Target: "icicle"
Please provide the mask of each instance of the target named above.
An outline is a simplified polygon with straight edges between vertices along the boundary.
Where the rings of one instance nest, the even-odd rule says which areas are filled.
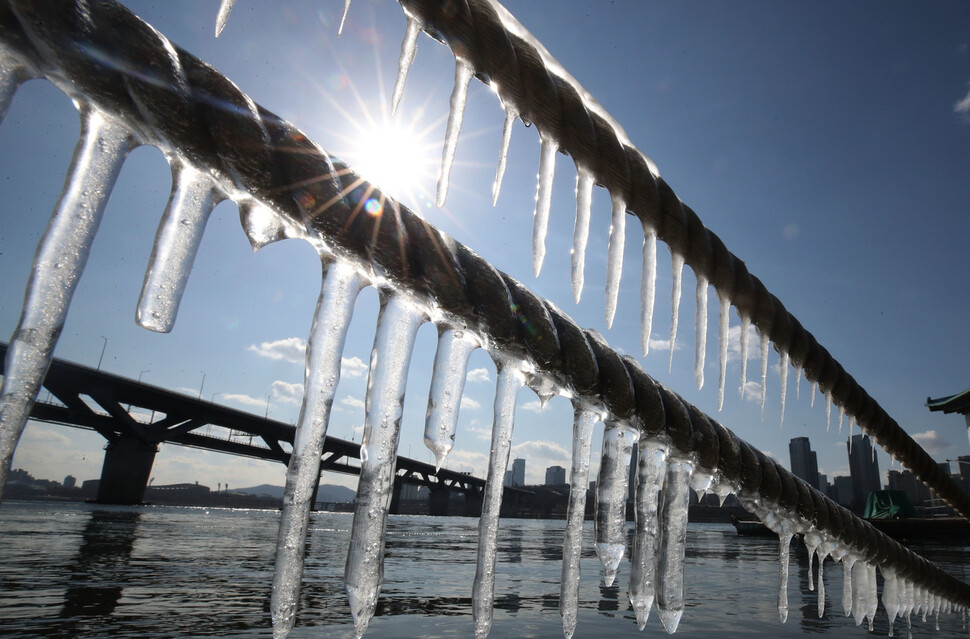
[[[655,301],[655,295],[657,268],[657,232],[651,225],[643,222],[644,237],[641,288],[641,350],[645,357],[649,351]]]
[[[534,214],[533,243],[533,270],[536,277],[540,274],[545,254],[545,245],[550,211],[556,159],[558,144],[552,137],[540,134],[540,159],[537,186],[536,202]]]
[[[852,586],[852,570],[857,560],[856,556],[850,554],[846,554],[841,561],[843,568],[843,581],[842,604],[845,616],[851,616],[853,607]]]
[[[635,612],[639,629],[643,631],[656,595],[657,554],[660,532],[660,525],[658,512],[660,491],[663,483],[666,467],[667,448],[665,444],[654,439],[641,438],[639,444],[638,476],[635,507],[636,529],[632,553],[629,598]]]
[[[826,432],[830,432],[831,416],[831,409],[832,401],[831,392],[824,392],[825,402],[826,426]]]
[[[839,433],[843,432],[842,431],[843,423],[845,414],[845,410],[843,406],[839,405],[838,408],[838,423]]]
[[[601,462],[596,487],[595,522],[595,550],[604,570],[604,582],[606,586],[612,585],[626,546],[626,504],[628,492],[632,448],[636,435],[636,430],[621,422],[611,421],[605,425]]]
[[[478,343],[463,331],[445,326],[439,328],[438,344],[434,362],[426,418],[424,439],[425,445],[435,454],[437,471],[453,447],[459,409],[466,377],[466,370],[470,355],[478,347]]]
[[[518,115],[517,111],[510,105],[504,105],[505,111],[505,118],[496,174],[492,190],[493,207],[497,205],[497,201],[501,188],[506,168],[508,148],[509,148],[513,124]]]
[[[661,506],[661,527],[657,581],[657,605],[660,618],[668,634],[675,634],[684,610],[684,562],[686,543],[690,483],[694,462],[683,458],[673,457],[668,462]]]
[[[868,621],[868,626],[869,632],[873,632],[873,622],[878,606],[878,593],[877,588],[876,565],[866,563],[867,586],[865,590],[866,598],[866,617]]]
[[[800,385],[802,373],[802,369],[801,365],[794,365],[796,376],[795,374],[796,380],[796,401],[800,401]]]
[[[781,387],[780,408],[780,427],[783,427],[785,412],[786,402],[789,360],[789,354],[782,350],[780,357],[780,383]]]
[[[345,5],[343,13],[340,24],[338,30],[338,37],[342,36],[342,33],[344,26],[349,10],[351,4],[351,0],[345,0]]]
[[[228,22],[229,16],[232,10],[236,0],[221,0],[220,6],[218,11],[215,28],[215,37],[218,38]]]
[[[571,277],[574,300],[578,305],[580,301],[584,285],[584,270],[590,223],[592,191],[594,183],[594,176],[588,168],[577,165],[576,192],[576,214],[573,237],[573,247],[571,253]]]
[[[179,306],[210,214],[218,200],[213,183],[206,175],[179,161],[173,164],[173,186],[167,206],[158,228],[136,311],[136,322],[142,327],[156,332],[169,333],[174,326]]]
[[[684,257],[672,251],[672,294],[671,298],[672,304],[672,313],[670,337],[670,346],[669,364],[668,373],[672,370],[673,353],[675,348],[682,283],[682,270],[684,263]]]
[[[880,569],[884,578],[884,585],[882,598],[882,602],[887,614],[889,622],[889,636],[893,636],[893,631],[894,621],[900,610],[900,595],[899,591],[898,580],[894,572],[881,566]]]
[[[824,571],[824,563],[829,554],[828,550],[835,542],[824,542],[817,551],[818,563],[817,592],[817,614],[820,619],[824,617],[826,590],[825,592]]]
[[[719,376],[717,400],[717,406],[719,412],[723,407],[726,379],[726,369],[728,349],[729,322],[730,300],[727,295],[718,291],[720,309],[718,329],[719,359]]]
[[[127,152],[132,148],[131,134],[100,111],[81,106],[81,135],[73,156],[64,188],[36,252],[19,321],[8,346],[5,363],[5,375],[0,386],[0,496],[4,489],[15,448],[49,366],[57,339],[64,324],[71,300],[84,267],[106,203]]]
[[[768,363],[769,341],[767,332],[761,332],[760,337],[760,360],[761,364],[760,368],[761,376],[761,413],[762,423],[764,420],[764,414],[767,392],[767,373]]]
[[[606,297],[605,317],[607,328],[611,328],[615,315],[623,266],[623,259],[625,244],[626,212],[626,204],[622,197],[616,194],[611,194],[612,208],[612,221],[610,229],[607,260]]]
[[[298,228],[295,224],[285,219],[270,208],[255,201],[246,201],[239,203],[240,222],[253,250],[257,251],[267,245],[286,238],[306,236],[306,230]],[[317,246],[321,246],[318,242]]]
[[[861,625],[867,613],[868,603],[868,564],[863,560],[857,560],[852,568],[851,575],[852,607],[852,611],[855,622],[857,626]]]
[[[813,565],[814,559],[819,546],[822,540],[817,531],[814,528],[805,533],[803,541],[808,553],[808,588],[810,592],[815,590],[814,584]]]
[[[442,162],[438,179],[436,195],[436,206],[440,208],[445,204],[449,183],[449,177],[455,155],[463,118],[468,89],[474,70],[470,63],[460,58],[456,58],[455,82],[450,100],[450,108],[442,156]]]
[[[698,389],[702,389],[704,382],[704,370],[706,354],[707,326],[707,295],[708,279],[703,275],[697,274],[695,318],[695,363],[694,374]]]
[[[577,624],[580,577],[580,565],[590,461],[591,441],[593,426],[600,418],[599,413],[574,400],[574,414],[572,460],[567,518],[563,544],[563,559],[560,590],[560,613],[565,637],[569,639],[573,636]]]
[[[739,339],[740,343],[741,375],[740,396],[743,400],[746,388],[746,381],[748,353],[748,336],[751,322],[750,317],[746,315],[742,315],[741,320],[741,327]]]
[[[810,408],[814,408],[815,399],[818,386],[817,381],[812,380],[811,384],[810,399]]]
[[[790,547],[793,536],[793,532],[787,522],[783,522],[780,526],[778,531],[779,539],[779,581],[777,603],[778,607],[779,617],[782,623],[786,623],[789,611],[788,602],[788,588],[790,556]]]
[[[398,73],[392,95],[391,110],[392,116],[396,114],[401,99],[402,99],[409,70],[416,56],[417,40],[421,30],[421,24],[417,19],[409,15],[407,19],[406,33],[402,44],[398,64]]]
[[[345,587],[354,621],[355,636],[362,637],[374,612],[383,577],[383,555],[386,520],[393,490],[397,451],[409,363],[417,330],[426,317],[398,296],[384,294],[382,301],[371,359],[365,404],[365,419],[360,451],[361,465],[350,544],[344,576]]]
[[[350,321],[362,283],[355,269],[348,262],[338,261],[325,266],[324,280],[314,316],[306,351],[305,368],[305,392],[288,469],[281,516],[271,601],[271,613],[275,639],[286,637],[293,628],[304,566],[305,542],[312,500],[320,475],[320,463],[334,397],[340,376],[340,362]]]
[[[494,416],[488,472],[481,517],[479,523],[479,541],[476,572],[473,584],[472,600],[475,634],[476,639],[482,639],[488,635],[492,623],[497,541],[504,475],[508,465],[514,421],[515,402],[519,390],[524,384],[524,375],[511,364],[497,362],[498,372],[497,389],[494,404]]]

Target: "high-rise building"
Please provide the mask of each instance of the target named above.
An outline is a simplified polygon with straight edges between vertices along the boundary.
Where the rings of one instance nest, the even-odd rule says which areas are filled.
[[[868,495],[873,491],[882,489],[877,460],[874,454],[869,435],[852,435],[851,440],[847,441],[850,475],[852,479],[853,495],[851,509],[858,511],[864,509]]]
[[[545,474],[545,485],[561,485],[566,483],[566,468],[556,465],[554,466],[547,467]]]
[[[815,489],[819,489],[819,484],[817,456],[816,452],[811,449],[810,443],[808,437],[797,437],[791,439],[789,444],[790,462],[791,470],[794,475],[804,480]]]
[[[525,485],[525,472],[526,460],[521,458],[517,458],[513,460],[512,471],[512,486],[517,487]]]

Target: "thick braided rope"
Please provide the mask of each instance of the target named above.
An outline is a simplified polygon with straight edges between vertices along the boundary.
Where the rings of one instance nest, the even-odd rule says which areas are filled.
[[[448,45],[456,56],[472,65],[478,78],[492,82],[504,102],[513,107],[524,121],[536,123],[538,130],[558,141],[560,150],[573,157],[577,165],[591,169],[598,184],[624,197],[629,211],[654,230],[699,275],[705,276],[736,308],[774,342],[776,348],[789,354],[793,365],[803,369],[807,378],[820,386],[873,439],[965,517],[970,519],[970,498],[813,337],[723,243],[675,193],[663,179],[653,174],[641,151],[622,141],[606,118],[586,107],[582,89],[547,69],[541,55],[532,44],[507,30],[489,0],[458,0],[444,4],[435,0],[399,0],[407,13],[419,20],[426,32]]]
[[[221,175],[228,193],[244,190],[322,239],[335,250],[367,266],[394,287],[419,296],[438,308],[453,325],[463,325],[485,338],[489,349],[532,362],[540,373],[641,430],[645,437],[666,438],[681,454],[695,457],[699,466],[737,485],[742,498],[755,500],[845,544],[863,560],[877,564],[959,605],[970,605],[970,587],[894,541],[826,497],[651,378],[635,360],[617,355],[597,334],[583,331],[564,313],[400,205],[388,200],[383,217],[361,214],[362,198],[378,193],[289,124],[255,104],[227,79],[188,53],[173,47],[164,37],[123,8],[109,1],[88,3],[83,13],[65,2],[29,0],[0,3],[0,40],[28,57],[36,69],[78,100],[92,103],[123,119],[145,143],[178,152]],[[139,69],[137,77],[124,70]]]

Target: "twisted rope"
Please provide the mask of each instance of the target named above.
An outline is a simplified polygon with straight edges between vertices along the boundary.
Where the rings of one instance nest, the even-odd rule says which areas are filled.
[[[27,57],[37,75],[44,75],[71,96],[120,117],[144,143],[174,153],[220,177],[223,190],[237,199],[257,198],[340,255],[352,259],[393,288],[420,297],[442,314],[445,322],[471,330],[483,337],[487,349],[532,362],[538,371],[586,401],[606,408],[612,416],[639,428],[644,437],[665,438],[683,454],[695,456],[700,467],[736,485],[742,499],[756,501],[846,545],[863,560],[877,564],[960,606],[970,605],[970,587],[894,541],[814,489],[650,377],[635,360],[615,353],[598,334],[582,330],[563,312],[390,198],[381,217],[362,214],[364,199],[385,196],[306,138],[298,129],[253,102],[230,81],[198,59],[172,45],[163,36],[122,7],[108,0],[84,3],[83,10],[69,2],[53,0],[5,0],[0,3],[0,41]],[[867,408],[875,403],[861,398],[854,401]]]
[[[490,0],[458,0],[444,4],[435,0],[398,0],[408,15],[418,20],[427,34],[448,45],[456,56],[471,65],[479,79],[494,86],[504,103],[515,109],[523,121],[535,123],[540,132],[558,141],[560,150],[572,156],[576,164],[591,170],[598,184],[623,197],[630,212],[655,231],[699,276],[703,276],[764,334],[769,337],[777,349],[790,355],[791,362],[833,399],[877,443],[966,518],[970,519],[970,497],[957,485],[784,306],[723,243],[675,193],[665,181],[651,171],[648,159],[635,147],[623,140],[608,119],[589,106],[581,86],[547,69],[542,53],[530,42],[508,29]]]

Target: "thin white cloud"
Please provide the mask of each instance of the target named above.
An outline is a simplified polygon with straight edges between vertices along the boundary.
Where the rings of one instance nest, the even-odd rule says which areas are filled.
[[[471,434],[475,436],[476,438],[488,441],[491,439],[491,433],[490,429],[481,427],[473,426],[467,426],[462,429],[462,433],[466,432]]]
[[[539,400],[534,400],[527,402],[520,407],[524,410],[538,413],[542,411],[542,406]]]
[[[306,342],[302,339],[298,337],[292,337],[251,345],[246,349],[263,357],[275,360],[280,360],[298,364],[305,362],[305,354]]]
[[[487,382],[490,381],[490,377],[488,369],[484,368],[477,368],[469,371],[466,376],[466,381],[473,383]]]
[[[365,402],[362,400],[356,397],[348,395],[340,400],[340,404],[352,408],[365,409]]]
[[[970,118],[970,91],[968,91],[967,95],[962,98],[962,99],[955,103],[953,108],[954,112]]]
[[[928,431],[913,434],[912,438],[924,448],[928,452],[939,452],[948,448],[952,445],[940,436],[935,430],[928,430]]]
[[[670,351],[670,339],[659,339],[651,338],[649,341],[649,347],[651,352],[658,351]],[[681,350],[682,346],[678,343],[675,342],[674,347],[674,351]]]
[[[728,348],[728,357],[729,361],[740,360],[741,352],[740,346],[741,324],[731,325],[729,329]],[[748,331],[748,338],[747,342],[748,346],[747,359],[751,360],[760,358],[760,337],[753,324],[749,324]]]
[[[341,376],[353,378],[358,378],[364,376],[368,371],[369,366],[358,357],[354,356],[349,358],[345,357],[341,357]]]
[[[460,408],[468,410],[477,410],[481,408],[481,403],[467,396],[463,396],[460,403]]]
[[[221,401],[225,401],[232,402],[249,406],[264,408],[267,401],[265,397],[261,398],[250,396],[246,394],[228,393],[219,393],[219,397]]]
[[[303,383],[290,383],[279,380],[273,382],[271,387],[274,400],[284,403],[298,405],[302,404],[304,389]]]
[[[760,403],[762,388],[760,382],[750,380],[745,383],[744,390],[744,394],[743,398],[747,401],[756,402]]]

